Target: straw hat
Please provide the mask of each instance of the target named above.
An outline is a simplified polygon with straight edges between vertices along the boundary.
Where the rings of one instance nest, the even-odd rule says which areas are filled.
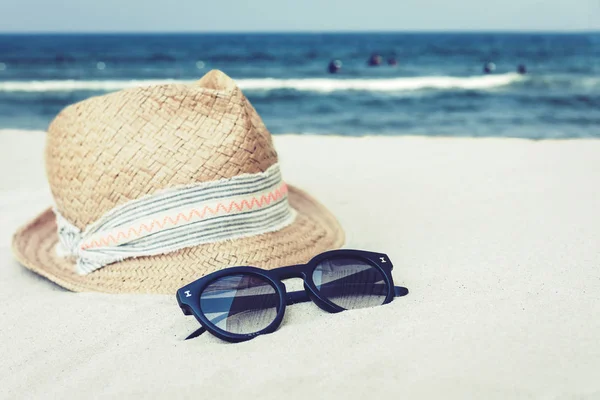
[[[206,236],[209,229],[197,229],[186,217],[174,219],[163,213],[182,212],[178,205],[150,210],[147,218],[154,219],[147,232],[139,231],[122,214],[145,207],[155,199],[184,198],[184,193],[204,193],[224,185],[254,185],[258,182],[276,182],[277,155],[269,132],[251,104],[228,76],[215,69],[193,84],[172,84],[130,89],[88,99],[65,108],[49,126],[46,149],[46,170],[55,205],[21,228],[14,235],[13,250],[17,260],[27,268],[70,290],[115,293],[173,293],[180,287],[204,275],[229,266],[246,265],[268,268],[303,263],[322,251],[341,247],[345,236],[336,219],[319,203],[299,189],[278,182],[272,189],[254,188],[251,194],[226,193],[218,205],[200,203],[205,213],[188,214],[200,224],[210,223],[213,230],[224,231],[221,235]],[[180,237],[188,242],[166,246],[156,233],[168,228],[156,223],[157,219],[185,225]],[[229,229],[233,222],[219,222],[231,217],[241,221],[252,220],[254,225],[240,229]],[[262,213],[269,226],[258,225],[249,209]],[[135,241],[122,244],[127,232],[143,236]],[[275,216],[268,208],[275,203],[281,211]],[[116,238],[114,243],[97,239],[103,237]],[[248,212],[249,218],[240,219],[243,212]],[[123,255],[125,250],[132,251],[133,256]],[[88,243],[101,243],[98,249]],[[144,240],[152,242],[144,247]]]

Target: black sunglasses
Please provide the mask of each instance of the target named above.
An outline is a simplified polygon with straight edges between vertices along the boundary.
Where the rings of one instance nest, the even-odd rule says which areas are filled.
[[[224,340],[231,342],[239,342],[248,340],[260,335],[274,332],[282,322],[286,305],[302,302],[312,301],[325,311],[335,313],[346,310],[376,306],[389,303],[396,297],[407,295],[409,289],[394,286],[391,272],[393,267],[392,263],[385,254],[354,250],[335,250],[320,254],[306,264],[283,267],[270,270],[265,270],[253,267],[239,267],[227,268],[207,275],[177,290],[177,299],[180,307],[185,315],[194,315],[202,326],[185,339],[191,339],[207,331]],[[305,290],[287,293],[282,279],[303,278]]]

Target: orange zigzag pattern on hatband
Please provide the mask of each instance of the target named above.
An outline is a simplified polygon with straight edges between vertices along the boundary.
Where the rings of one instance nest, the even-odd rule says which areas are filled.
[[[150,225],[143,223],[138,228],[132,227],[125,231],[120,231],[115,235],[111,234],[95,240],[82,244],[81,249],[83,250],[102,247],[107,247],[113,244],[117,244],[121,241],[134,237],[140,237],[144,231],[150,233],[156,230],[161,230],[168,226],[176,226],[183,221],[188,222],[195,218],[199,219],[203,219],[207,213],[214,215],[218,213],[221,209],[226,213],[230,213],[234,208],[241,212],[246,206],[248,210],[253,209],[255,205],[259,208],[266,204],[267,205],[284,197],[288,191],[287,185],[284,182],[280,187],[271,192],[266,195],[262,195],[259,199],[253,196],[249,202],[246,198],[239,203],[234,200],[227,206],[220,202],[214,209],[209,206],[205,206],[200,212],[198,209],[193,209],[186,213],[180,212],[174,219],[170,216],[164,217],[162,221],[156,219],[152,221]]]

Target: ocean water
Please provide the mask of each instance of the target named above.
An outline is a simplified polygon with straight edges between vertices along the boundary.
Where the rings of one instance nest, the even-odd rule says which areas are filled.
[[[491,136],[534,138],[600,137],[600,34],[512,34],[472,33],[466,34],[370,33],[366,34],[210,34],[94,35],[0,35],[0,129],[45,129],[53,117],[65,106],[88,97],[134,86],[176,81],[194,81],[212,68],[221,69],[237,81],[273,133],[364,135],[404,135]],[[329,74],[326,67],[333,58],[344,63],[338,74]],[[383,57],[382,65],[370,68],[366,61],[375,52]],[[485,62],[494,62],[497,68],[492,74],[484,75],[482,69]],[[516,74],[518,64],[527,65],[527,75]],[[397,66],[387,65],[390,58],[397,59]]]

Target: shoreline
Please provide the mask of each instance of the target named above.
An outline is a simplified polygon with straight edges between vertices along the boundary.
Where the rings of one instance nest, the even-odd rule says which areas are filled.
[[[600,138],[590,137],[554,138],[534,138],[512,137],[490,136],[474,136],[424,135],[414,134],[386,135],[368,134],[360,136],[348,136],[341,134],[325,134],[303,133],[296,133],[291,132],[285,133],[271,134],[275,140],[282,137],[305,137],[309,138],[314,137],[322,138],[329,140],[334,138],[358,140],[371,139],[380,139],[385,140],[392,139],[421,140],[453,140],[460,141],[473,139],[477,141],[495,141],[493,140],[506,141],[541,142],[556,142],[560,143],[567,142],[583,142],[587,141],[594,142],[600,142]],[[45,134],[47,131],[36,129],[26,129],[0,128],[0,135],[33,134]]]

